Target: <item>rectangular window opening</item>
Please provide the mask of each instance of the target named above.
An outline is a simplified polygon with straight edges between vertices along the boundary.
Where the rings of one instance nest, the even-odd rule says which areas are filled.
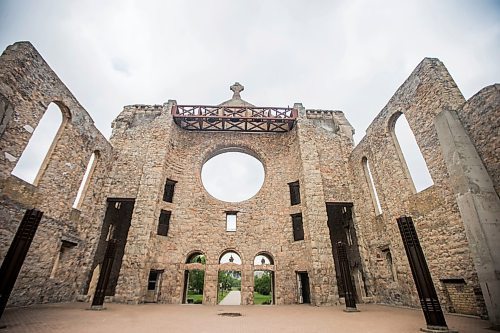
[[[158,271],[154,270],[151,270],[149,274],[148,281],[148,291],[153,291],[156,289],[156,285],[158,276]]]
[[[293,233],[294,241],[304,240],[304,233],[303,226],[302,215],[303,214],[299,213],[297,214],[292,214],[291,217],[292,217]]]
[[[170,179],[167,179],[165,184],[163,197],[163,201],[172,203],[173,201],[173,199],[175,184],[178,182]]]
[[[171,212],[165,210],[161,210],[160,216],[159,219],[157,234],[162,236],[166,236],[168,235]]]
[[[228,231],[232,232],[236,231],[237,213],[238,212],[226,212],[226,231]]]
[[[299,181],[295,181],[295,182],[288,183],[290,192],[290,196],[291,206],[296,205],[301,203],[300,194],[300,190]]]

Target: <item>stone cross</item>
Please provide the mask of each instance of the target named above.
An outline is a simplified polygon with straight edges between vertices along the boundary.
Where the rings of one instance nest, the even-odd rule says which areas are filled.
[[[231,86],[230,85],[230,90],[233,91],[233,99],[241,99],[240,92],[244,90],[244,86],[243,86],[238,82],[234,82],[236,83]]]

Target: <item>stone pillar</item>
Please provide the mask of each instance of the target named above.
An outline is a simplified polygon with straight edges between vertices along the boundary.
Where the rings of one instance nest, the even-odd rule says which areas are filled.
[[[306,109],[299,103],[295,103],[294,108],[298,110],[299,118],[297,121],[297,127],[299,144],[300,156],[302,163],[301,167],[300,185],[303,223],[304,227],[306,247],[310,252],[310,258],[311,265],[308,271],[309,275],[311,291],[311,303],[318,306],[324,304],[334,304],[338,299],[338,295],[336,287],[336,279],[333,260],[332,249],[327,220],[328,220],[322,181],[319,156],[316,147],[316,142],[314,138],[313,124],[306,117]]]
[[[462,125],[456,112],[444,110],[436,117],[435,124],[442,150],[453,189],[464,225],[468,241],[491,323],[496,327],[500,327],[500,200],[494,188],[493,183],[468,135]]]
[[[164,114],[160,117],[156,118],[147,134],[149,143],[144,155],[147,160],[144,164],[136,199],[130,227],[115,295],[115,301],[135,304],[143,302],[146,294],[149,271],[149,248],[152,235],[156,234],[159,212],[158,206],[163,194],[164,184],[165,160],[167,156],[170,131],[173,122],[170,112],[173,102],[169,101],[164,107]]]
[[[253,264],[246,264],[241,266],[241,305],[253,305]]]
[[[206,264],[204,291],[204,300],[203,305],[217,305],[218,275],[218,264]]]

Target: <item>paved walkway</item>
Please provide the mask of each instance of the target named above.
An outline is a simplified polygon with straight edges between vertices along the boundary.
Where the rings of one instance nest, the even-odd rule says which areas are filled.
[[[211,332],[222,333],[262,333],[266,332],[307,333],[331,332],[336,333],[417,333],[425,322],[422,312],[418,310],[400,308],[378,305],[359,305],[360,312],[352,313],[343,312],[344,306],[318,307],[307,305],[265,306],[227,306],[146,304],[137,305],[115,304],[106,304],[107,310],[99,311],[88,311],[89,303],[68,303],[35,306],[6,310],[0,324],[6,324],[7,328],[0,331],[2,333],[32,332],[37,333],[106,333],[113,332],[128,333],[171,332],[188,333],[192,332],[201,333]],[[447,324],[461,333],[491,333],[488,322],[480,319],[451,315],[446,315]],[[219,315],[224,312],[241,313],[242,317],[227,317]]]
[[[230,291],[219,304],[220,305],[240,305],[241,303],[241,292],[239,291]]]

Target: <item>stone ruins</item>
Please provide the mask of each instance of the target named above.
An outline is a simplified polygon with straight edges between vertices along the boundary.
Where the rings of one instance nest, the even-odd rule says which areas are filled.
[[[107,302],[141,303],[145,302],[186,303],[186,280],[190,270],[204,270],[203,304],[214,305],[217,301],[219,270],[241,272],[241,305],[253,304],[254,270],[270,271],[273,278],[273,304],[310,303],[317,306],[342,304],[346,290],[338,277],[337,241],[346,243],[357,301],[419,307],[419,300],[396,221],[400,215],[412,216],[442,306],[445,311],[486,317],[493,323],[500,324],[500,204],[498,195],[500,188],[500,84],[488,86],[466,101],[445,67],[438,59],[424,58],[368,127],[365,137],[355,146],[352,127],[342,111],[307,109],[298,102],[291,108],[253,106],[241,98],[242,85],[232,85],[233,97],[219,106],[181,105],[172,99],[161,105],[127,105],[112,124],[113,132],[109,142],[96,128],[91,117],[29,42],[20,42],[8,47],[0,57],[0,219],[0,258],[4,259],[26,209],[37,208],[44,214],[9,300],[9,306],[72,301],[89,301],[94,294],[109,240],[116,239],[116,249],[105,294]],[[226,151],[244,152],[258,159],[265,167],[264,185],[253,198],[237,203],[219,201],[206,192],[201,181],[201,168],[209,158]],[[49,104],[56,103],[64,118],[33,184],[11,174]],[[417,193],[395,133],[395,122],[405,114],[432,177],[433,185]],[[92,154],[94,158],[80,200],[72,207]],[[241,262],[221,262],[220,258],[230,251],[241,258]],[[235,231],[226,231],[226,221],[234,218]],[[204,262],[190,259],[203,254]],[[270,261],[255,261],[261,255]]]

